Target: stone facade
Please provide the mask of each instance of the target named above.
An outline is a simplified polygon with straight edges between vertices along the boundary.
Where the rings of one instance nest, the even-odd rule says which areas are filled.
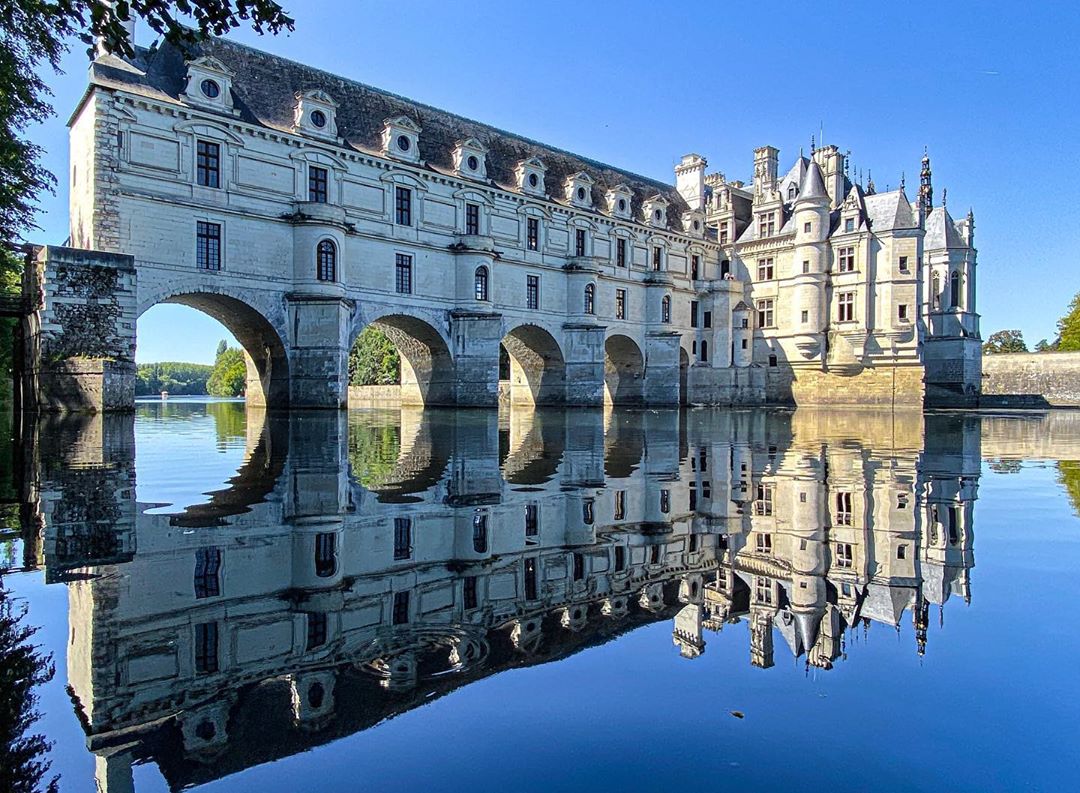
[[[987,355],[982,361],[983,381],[980,405],[987,407],[1080,407],[1080,352],[1029,354],[1001,354]]]
[[[752,186],[705,173],[706,159],[688,154],[675,169],[675,188],[224,40],[213,39],[186,55],[169,45],[140,49],[130,62],[103,53],[92,63],[89,89],[71,119],[71,240],[76,247],[131,255],[137,268],[137,314],[161,302],[180,302],[208,312],[232,330],[248,355],[248,399],[258,404],[337,408],[347,403],[347,352],[364,326],[375,325],[388,333],[403,356],[401,400],[413,404],[497,405],[500,348],[511,357],[509,388],[514,403],[751,404],[774,400],[885,400],[882,382],[901,383],[905,403],[923,398],[919,378],[857,375],[893,367],[905,371],[952,358],[968,343],[978,358],[973,219],[956,223],[932,202],[928,159],[919,202],[852,183],[836,146],[823,146],[778,178],[776,148],[756,151]],[[977,359],[959,370],[941,365],[934,374],[938,392],[964,396],[977,387]]]

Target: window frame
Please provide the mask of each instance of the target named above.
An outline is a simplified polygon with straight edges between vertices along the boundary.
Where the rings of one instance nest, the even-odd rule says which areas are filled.
[[[474,272],[474,299],[480,302],[488,302],[490,297],[490,280],[489,271],[486,265],[479,265]]]
[[[220,272],[223,268],[223,246],[224,224],[206,220],[196,220],[196,269],[212,272]]]
[[[316,279],[321,282],[337,282],[337,245],[332,239],[323,239],[316,245]]]
[[[412,188],[399,184],[395,184],[394,203],[394,217],[395,225],[409,227],[413,226]]]
[[[198,186],[214,189],[222,189],[221,170],[221,142],[201,139],[196,139],[196,182]],[[212,146],[213,152],[209,152]]]
[[[855,291],[850,290],[837,293],[837,298],[837,323],[848,323],[855,322]]]
[[[465,234],[471,236],[478,236],[480,233],[480,205],[475,202],[465,202]]]
[[[318,203],[325,204],[329,203],[329,186],[330,180],[329,173],[329,169],[318,165],[308,165],[308,201],[311,203]]]
[[[775,328],[775,315],[776,311],[775,298],[759,298],[756,303],[758,328]]]
[[[526,308],[530,310],[539,310],[541,297],[540,294],[540,276],[535,274],[526,274]]]
[[[624,288],[617,288],[615,292],[615,318],[621,320],[627,320],[627,290]]]
[[[413,284],[414,280],[413,265],[413,259],[412,255],[398,252],[395,256],[395,292],[398,294],[413,294]]]

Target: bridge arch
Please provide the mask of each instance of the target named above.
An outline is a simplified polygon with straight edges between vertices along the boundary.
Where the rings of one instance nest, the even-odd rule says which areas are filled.
[[[245,394],[249,406],[288,407],[290,395],[289,359],[286,345],[287,333],[283,307],[268,301],[260,306],[257,294],[254,300],[251,295],[241,296],[226,288],[176,288],[143,297],[138,305],[138,317],[158,304],[179,304],[198,310],[221,323],[236,339],[243,350],[247,372]]]
[[[644,401],[644,356],[638,344],[628,336],[618,334],[608,335],[605,344],[605,403],[621,405],[641,405]]]
[[[403,405],[449,406],[455,404],[455,366],[446,332],[438,328],[440,324],[433,312],[425,312],[402,307],[388,307],[384,310],[371,306],[361,312],[349,338],[350,352],[365,328],[372,327],[384,333],[397,350],[400,360],[400,400]]]
[[[556,337],[548,330],[536,324],[526,323],[511,327],[502,338],[502,345],[508,355],[510,366],[509,376],[511,404],[526,404],[541,405],[564,404],[566,397],[566,364],[562,349]]]

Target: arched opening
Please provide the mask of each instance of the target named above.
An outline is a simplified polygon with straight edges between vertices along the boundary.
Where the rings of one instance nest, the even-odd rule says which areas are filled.
[[[288,407],[290,394],[288,357],[281,333],[261,312],[239,299],[216,293],[187,293],[171,296],[142,312],[136,332],[137,362],[150,365],[149,357],[177,363],[193,356],[192,344],[206,349],[199,362],[213,365],[207,387],[212,396],[245,396],[248,406]],[[185,306],[210,317],[220,325],[210,325],[205,319],[170,310],[162,311],[163,304]],[[229,333],[239,346],[239,351],[230,344]],[[158,337],[150,350],[151,335]],[[224,349],[219,345],[224,337]],[[222,334],[220,326],[228,332]]]
[[[381,317],[371,322],[356,338],[350,350],[349,363],[349,386],[400,386],[398,398],[401,405],[453,405],[455,395],[453,362],[447,343],[435,328],[423,320],[412,316],[395,314]]]
[[[961,304],[961,279],[958,271],[952,271],[950,278],[950,293],[949,308],[958,308]]]
[[[621,335],[613,335],[608,337],[605,343],[605,401],[610,404],[623,405],[634,405],[643,403],[644,393],[644,358],[638,345],[629,337]]]
[[[680,405],[690,405],[688,385],[688,376],[690,364],[689,356],[685,348],[680,347],[679,356],[679,399]]]
[[[509,392],[511,404],[528,404],[532,405],[561,404],[565,402],[565,361],[557,340],[547,331],[534,325],[522,325],[508,332],[501,342],[509,363]]]
[[[474,279],[474,296],[477,301],[485,302],[489,300],[489,278],[487,266],[480,266],[475,270]]]

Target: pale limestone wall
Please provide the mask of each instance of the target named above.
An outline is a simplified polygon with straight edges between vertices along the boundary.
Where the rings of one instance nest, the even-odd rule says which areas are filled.
[[[983,373],[981,406],[1024,407],[1066,406],[1073,407],[1080,406],[1080,351],[1065,353],[1007,354],[986,355],[982,359],[982,369]]]
[[[382,385],[354,386],[350,385],[348,391],[349,408],[358,407],[392,405],[401,404],[401,387],[397,385]]]
[[[800,405],[854,405],[880,407],[902,406],[907,407],[920,407],[923,402],[923,371],[921,366],[881,366],[864,369],[853,375],[848,375],[804,369],[795,370],[793,379],[780,367],[768,369],[768,401],[781,404],[793,401]]]

